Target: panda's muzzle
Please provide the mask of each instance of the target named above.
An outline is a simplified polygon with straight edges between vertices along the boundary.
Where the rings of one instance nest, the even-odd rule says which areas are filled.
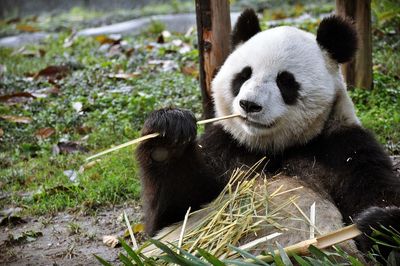
[[[241,119],[248,125],[257,128],[263,129],[267,129],[271,128],[275,126],[277,122],[276,120],[271,122],[267,124],[265,124],[253,121],[248,118],[250,117],[242,117],[241,115],[240,119]]]
[[[262,110],[262,106],[254,102],[245,100],[240,100],[239,103],[240,107],[247,113],[256,113],[261,111]]]

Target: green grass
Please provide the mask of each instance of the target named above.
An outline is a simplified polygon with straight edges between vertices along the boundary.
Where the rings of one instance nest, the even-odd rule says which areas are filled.
[[[187,64],[197,63],[197,50],[182,54],[177,51],[181,48],[172,44],[151,48],[153,42],[157,39],[157,35],[147,34],[133,38],[125,38],[128,48],[134,48],[133,55],[128,56],[123,52],[111,56],[102,50],[100,43],[91,37],[79,37],[71,47],[64,47],[64,40],[69,34],[61,32],[57,39],[48,39],[43,45],[25,47],[34,52],[43,49],[47,53],[42,57],[31,57],[7,48],[0,48],[0,62],[7,70],[0,81],[0,91],[4,94],[26,91],[39,92],[55,86],[45,79],[32,79],[26,77],[26,73],[35,73],[49,65],[69,65],[71,74],[58,82],[59,94],[11,105],[0,102],[0,115],[26,116],[32,118],[32,122],[28,124],[15,123],[0,119],[0,127],[4,133],[0,140],[0,188],[12,195],[3,200],[1,204],[23,206],[28,214],[39,214],[77,208],[95,208],[102,205],[115,204],[138,199],[140,186],[137,176],[137,169],[132,149],[128,148],[103,157],[101,162],[79,176],[77,183],[71,182],[63,172],[67,170],[78,170],[90,154],[138,137],[145,118],[152,110],[167,106],[175,106],[193,110],[199,117],[201,113],[201,98],[196,79],[192,76],[181,73],[180,68]],[[59,155],[52,154],[53,147],[62,139],[81,143],[90,153]],[[148,60],[173,60],[178,68],[165,73],[161,66],[149,65]],[[44,140],[36,138],[35,131],[45,127],[55,128],[55,134]],[[131,79],[116,79],[107,76],[120,72],[127,73],[140,72],[138,76]],[[72,106],[76,102],[82,103],[83,113],[77,113]],[[190,42],[194,37],[172,36]],[[125,94],[117,90],[128,86],[131,90]]]

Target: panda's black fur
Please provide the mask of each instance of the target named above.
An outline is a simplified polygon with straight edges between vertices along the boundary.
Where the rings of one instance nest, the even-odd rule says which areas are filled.
[[[400,181],[393,173],[390,159],[371,133],[356,123],[342,123],[337,121],[340,112],[345,108],[340,102],[344,96],[338,94],[330,105],[330,112],[326,117],[320,131],[305,142],[295,142],[282,148],[258,148],[253,145],[247,145],[221,124],[209,125],[202,136],[196,140],[196,120],[190,111],[172,108],[161,109],[151,113],[145,123],[142,134],[157,132],[161,133],[161,137],[145,141],[137,148],[137,157],[141,171],[142,191],[146,232],[151,236],[164,227],[178,221],[182,220],[189,206],[194,210],[211,201],[221,192],[233,170],[244,165],[252,165],[266,155],[268,162],[262,170],[271,175],[279,172],[291,176],[299,178],[303,183],[334,203],[340,211],[346,224],[355,222],[366,235],[371,233],[371,226],[376,227],[380,224],[400,230],[400,208],[394,206],[400,206]],[[355,54],[357,38],[354,30],[347,20],[333,16],[322,21],[316,39],[322,50],[326,51],[331,59],[339,63],[348,61]],[[234,48],[243,44],[260,31],[257,17],[253,11],[247,9],[239,19],[233,31],[232,44]],[[242,85],[252,74],[252,70],[250,66],[244,73],[238,73],[230,86],[234,97],[238,94]],[[290,72],[283,74],[281,85],[276,81],[283,97],[286,84],[294,88],[297,82]],[[359,246],[364,252],[371,248],[371,241],[366,236],[358,238]],[[286,105],[295,104],[301,97],[298,93],[288,92],[287,100],[283,99]],[[299,83],[297,90],[301,92],[302,88]],[[385,255],[391,250],[387,249]]]

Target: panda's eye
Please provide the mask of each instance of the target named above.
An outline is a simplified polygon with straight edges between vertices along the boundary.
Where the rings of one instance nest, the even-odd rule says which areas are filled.
[[[300,85],[296,80],[293,74],[287,71],[281,71],[277,76],[276,81],[277,85],[280,90],[283,99],[286,104],[291,105],[295,103],[299,95]]]
[[[244,82],[248,80],[251,76],[252,75],[252,71],[251,67],[247,66],[248,67],[243,68],[241,72],[237,73],[234,77],[232,81],[232,92],[234,96],[237,96],[239,94],[241,86],[242,86]]]

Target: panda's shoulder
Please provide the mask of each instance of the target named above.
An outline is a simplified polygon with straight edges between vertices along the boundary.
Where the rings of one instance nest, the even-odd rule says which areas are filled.
[[[368,168],[373,167],[375,171],[380,172],[383,176],[386,172],[390,177],[392,165],[389,157],[381,144],[378,142],[373,133],[359,125],[341,127],[332,132],[326,133],[322,133],[313,144],[314,145],[314,149],[318,151],[319,158],[332,168],[337,169],[355,170],[356,171],[363,170],[364,167]]]

